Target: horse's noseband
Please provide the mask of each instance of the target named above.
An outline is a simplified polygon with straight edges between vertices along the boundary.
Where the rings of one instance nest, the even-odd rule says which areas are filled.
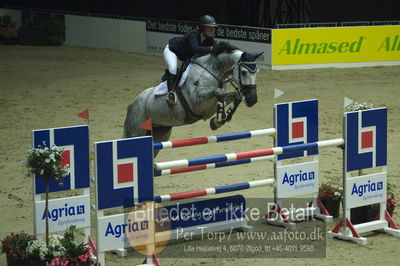
[[[257,62],[251,62],[239,61],[235,67],[238,67],[239,86],[238,91],[244,96],[244,100],[247,106],[250,107],[257,103],[257,101],[256,84],[253,84],[243,85],[242,81],[241,72],[241,68],[245,68],[251,73],[256,73],[258,70],[256,63]]]

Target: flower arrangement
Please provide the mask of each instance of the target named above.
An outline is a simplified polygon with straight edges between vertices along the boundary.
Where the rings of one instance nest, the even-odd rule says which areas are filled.
[[[394,209],[397,205],[397,203],[393,196],[388,194],[387,196],[387,200],[386,202],[388,211],[389,210],[393,209],[392,210],[392,213]]]
[[[16,27],[12,28],[0,28],[0,36],[4,38],[17,38],[18,36],[19,29]]]
[[[26,250],[27,255],[32,259],[38,260],[41,261],[45,261],[47,258],[48,253],[48,249],[45,243],[37,239],[34,240],[28,243]]]
[[[36,238],[35,236],[27,234],[28,233],[22,232],[20,233],[12,233],[4,238],[1,242],[1,252],[7,254],[12,257],[22,259],[28,257],[26,250],[30,242],[35,240]]]
[[[54,234],[49,237],[49,244],[47,245],[43,242],[37,239],[30,241],[26,249],[27,256],[35,260],[47,262],[52,266],[75,265],[85,266],[89,265],[93,265],[94,263],[91,259],[91,251],[87,244],[76,242],[76,235],[77,231],[75,226],[69,226],[66,230],[63,236]]]
[[[373,104],[371,103],[365,102],[361,103],[357,102],[354,102],[352,103],[346,107],[346,110],[349,111],[355,111],[366,110],[374,108]]]
[[[333,218],[337,218],[339,216],[340,204],[343,197],[343,188],[341,187],[323,183],[319,188],[319,192],[318,197],[321,201],[321,202],[329,213],[329,214],[333,216]]]
[[[68,164],[62,165],[62,154],[63,150],[58,147],[54,145],[51,148],[47,147],[45,142],[43,142],[43,145],[40,145],[36,148],[28,149],[26,153],[26,158],[25,165],[27,169],[27,175],[30,176],[33,174],[38,174],[45,178],[53,178],[62,183],[62,178],[68,174]]]
[[[391,183],[388,182],[387,185],[387,190],[386,205],[386,209],[389,213],[391,215],[393,214],[394,210],[397,205],[394,194],[395,185]],[[377,214],[379,211],[379,204],[372,204],[371,207],[373,211],[373,216]]]
[[[45,202],[46,224],[46,245],[49,245],[48,205],[49,183],[50,179],[54,178],[62,184],[62,178],[68,174],[68,169],[69,165],[62,162],[63,158],[62,156],[63,150],[58,147],[54,145],[50,148],[46,146],[46,142],[44,142],[36,148],[32,148],[27,150],[26,155],[26,159],[24,164],[27,169],[27,175],[31,176],[35,174],[40,176],[43,180],[45,185],[45,195],[46,197]]]
[[[343,188],[338,186],[328,185],[330,184],[323,183],[319,188],[319,197],[320,199],[337,200],[341,200],[343,196]]]
[[[7,15],[3,16],[0,16],[0,41],[5,42],[3,43],[9,44],[13,43],[12,40],[16,40],[18,36],[19,29],[16,26],[15,22],[13,22],[11,16]]]

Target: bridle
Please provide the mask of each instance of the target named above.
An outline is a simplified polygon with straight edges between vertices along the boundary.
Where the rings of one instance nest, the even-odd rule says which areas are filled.
[[[251,89],[255,88],[255,85],[243,85],[242,80],[241,70],[244,68],[248,70],[251,73],[256,73],[258,70],[258,66],[257,68],[256,62],[249,62],[243,61],[240,59],[238,63],[236,63],[232,70],[231,76],[226,82],[230,82],[237,92],[239,92],[243,97],[243,93],[248,90]],[[235,82],[233,77],[233,73],[234,73],[236,68],[238,68],[239,87]]]
[[[256,62],[250,62],[242,61],[240,58],[239,60],[234,66],[232,69],[231,73],[228,74],[228,78],[222,80],[215,75],[215,74],[205,67],[199,63],[193,60],[190,62],[199,66],[205,70],[218,81],[219,87],[221,87],[222,88],[224,84],[230,83],[241,96],[242,98],[245,91],[251,89],[255,88],[255,85],[243,85],[242,80],[241,70],[243,68],[247,69],[250,73],[256,73],[258,70],[258,66],[257,68]],[[234,81],[233,74],[236,68],[238,68],[238,70],[239,84],[238,84]]]

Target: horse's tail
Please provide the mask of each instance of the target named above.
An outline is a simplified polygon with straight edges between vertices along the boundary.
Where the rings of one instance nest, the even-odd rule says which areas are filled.
[[[148,118],[145,112],[146,106],[146,97],[148,97],[148,90],[145,90],[137,96],[133,102],[129,104],[127,108],[127,112],[124,124],[123,138],[128,138],[133,137],[142,136],[146,135],[146,130],[140,128],[141,124],[148,119]]]
[[[125,118],[124,125],[123,136],[121,137],[125,138],[129,137],[131,134],[128,133],[131,124],[128,122],[133,120],[132,116],[132,112],[133,108],[132,106],[133,102],[129,104],[127,108],[127,113]]]

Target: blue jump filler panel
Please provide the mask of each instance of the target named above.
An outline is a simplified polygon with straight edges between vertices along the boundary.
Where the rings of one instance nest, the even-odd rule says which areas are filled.
[[[152,201],[154,196],[153,193],[153,146],[152,137],[142,137],[102,142],[95,143],[95,164],[97,184],[97,205],[99,210],[117,207],[132,207],[134,204],[146,201]]]
[[[54,145],[64,149],[63,155],[63,163],[69,164],[69,174],[63,178],[63,185],[61,185],[55,180],[51,180],[49,184],[49,192],[53,192],[86,188],[90,188],[89,155],[89,130],[88,126],[75,126],[71,127],[55,128],[50,129],[36,130],[32,130],[33,145],[36,149],[40,144],[43,148],[43,141],[48,148]],[[45,188],[43,180],[39,175],[35,175],[35,194],[40,194],[45,193]]]
[[[318,141],[318,100],[307,100],[298,102],[284,103],[275,105],[275,127],[277,130],[277,137],[276,146],[278,147],[302,144],[311,143]],[[319,154],[317,149],[310,150],[290,153],[286,154],[278,155],[278,160],[314,155]]]
[[[346,172],[382,166],[387,166],[387,108],[380,108],[376,109],[354,112],[346,113],[346,136],[345,140],[346,146]]]

